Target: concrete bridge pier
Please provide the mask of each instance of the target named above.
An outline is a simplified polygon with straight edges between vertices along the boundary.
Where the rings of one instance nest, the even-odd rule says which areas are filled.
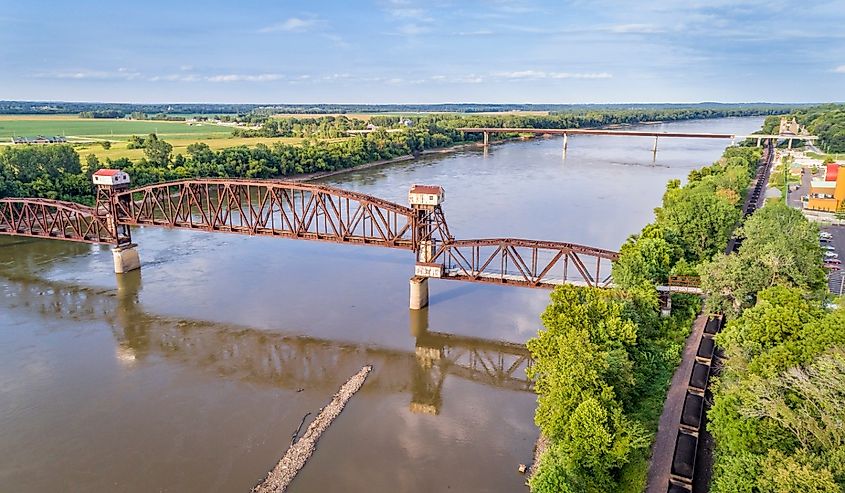
[[[121,274],[141,268],[140,259],[137,249],[137,245],[133,243],[120,245],[112,249],[115,273]]]
[[[660,309],[660,316],[663,318],[668,318],[671,314],[671,309],[672,305],[671,300],[671,292],[661,293],[659,301]]]
[[[426,277],[415,276],[410,279],[410,301],[409,306],[411,310],[419,310],[427,306],[429,302],[428,278]]]
[[[483,145],[485,148],[489,146],[489,132],[483,132]]]
[[[568,147],[568,134],[564,133],[563,136],[563,143],[562,156],[565,160]]]
[[[761,147],[761,138],[759,137],[757,137],[756,143],[756,147]]]

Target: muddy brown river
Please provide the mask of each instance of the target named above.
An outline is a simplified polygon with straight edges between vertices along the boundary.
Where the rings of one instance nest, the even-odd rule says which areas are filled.
[[[317,450],[290,486],[291,492],[499,492],[526,491],[517,464],[529,462],[538,432],[533,423],[535,398],[525,377],[524,342],[538,330],[548,291],[434,280],[430,283],[431,305],[417,314],[408,311],[408,280],[414,270],[412,253],[369,247],[149,228],[133,230],[143,263],[141,270],[118,277],[113,273],[109,248],[58,241],[0,237],[0,491],[247,492],[277,463],[306,412],[312,418],[344,381],[366,364],[375,366],[371,376],[320,440]],[[560,139],[539,139],[363,170],[325,179],[325,183],[404,203],[411,183],[438,184],[446,189],[445,215],[456,238],[508,236],[573,242],[614,249],[651,219],[667,182],[716,159],[728,143],[720,140],[664,139],[654,163],[648,138],[575,136],[563,161]],[[762,117],[681,122],[647,127],[656,130],[747,134],[760,128]]]

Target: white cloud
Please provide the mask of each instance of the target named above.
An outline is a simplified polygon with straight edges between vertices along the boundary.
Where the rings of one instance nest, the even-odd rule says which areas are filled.
[[[605,79],[612,78],[612,74],[605,72],[550,72],[531,70],[524,70],[520,71],[500,72],[492,74],[497,77],[507,79],[528,79],[532,80],[547,79]]]
[[[318,21],[315,19],[305,19],[297,17],[292,17],[284,21],[265,27],[259,30],[260,33],[283,32],[303,32],[308,30],[316,25]]]
[[[42,73],[36,74],[36,77],[41,78],[63,79],[94,80],[132,80],[141,77],[141,73],[124,68],[119,68],[116,70],[110,71],[85,69]]]
[[[609,27],[609,31],[614,33],[629,34],[654,34],[663,32],[663,30],[651,24],[644,24],[632,23],[630,24],[618,24]]]
[[[198,76],[194,74],[169,74],[167,75],[159,75],[148,77],[147,81],[148,80],[152,82],[165,81],[192,82],[200,80]]]
[[[211,82],[263,82],[279,80],[284,78],[284,76],[280,74],[265,73],[267,74],[224,74],[207,77],[207,80]]]
[[[432,22],[434,19],[422,8],[413,4],[410,0],[388,0],[385,5],[384,9],[391,17],[399,19],[408,19],[423,22]]]
[[[416,24],[411,23],[400,26],[397,30],[398,33],[403,35],[410,36],[415,36],[429,31],[429,28]]]
[[[478,29],[480,30],[468,31],[463,31],[455,33],[459,36],[486,36],[495,34],[492,30],[485,29]]]
[[[845,65],[841,65],[833,69],[833,72],[838,73],[845,73]]]

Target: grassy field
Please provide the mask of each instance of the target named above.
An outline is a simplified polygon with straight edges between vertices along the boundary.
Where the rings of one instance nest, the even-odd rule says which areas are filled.
[[[300,138],[267,138],[263,137],[253,138],[227,137],[211,137],[174,140],[162,135],[161,137],[173,146],[173,155],[180,154],[187,155],[187,148],[191,143],[201,142],[207,144],[210,148],[215,150],[244,145],[251,147],[261,143],[271,146],[275,143],[298,144],[305,140]],[[107,150],[97,143],[85,144],[75,144],[74,148],[83,158],[89,154],[94,154],[101,160],[105,158],[117,159],[125,157],[134,160],[140,159],[144,154],[144,149],[127,149],[125,142],[113,143],[111,148]],[[334,141],[343,139],[330,139]]]
[[[127,158],[134,160],[139,159],[145,155],[143,149],[127,149],[128,138],[132,135],[147,135],[154,132],[162,139],[173,145],[173,154],[187,154],[187,146],[198,141],[205,143],[215,150],[244,145],[251,147],[261,143],[271,146],[275,143],[299,144],[303,141],[299,138],[252,138],[232,137],[232,127],[217,126],[212,124],[191,125],[181,122],[151,121],[137,121],[118,119],[83,119],[73,115],[0,115],[0,144],[10,143],[12,136],[34,137],[38,135],[53,136],[65,136],[83,158],[92,153],[102,160],[106,158],[114,159]],[[108,141],[112,142],[111,149],[105,150],[98,141]],[[336,141],[345,139],[330,139]]]
[[[149,121],[137,121],[118,119],[85,119],[61,115],[51,116],[42,118],[0,118],[0,141],[10,141],[13,136],[22,136],[31,137],[39,135],[52,136],[66,136],[69,140],[80,139],[109,140],[125,140],[131,135],[143,135],[155,133],[166,140],[173,139],[194,139],[202,137],[212,137],[231,136],[232,128],[207,124],[191,126],[181,122]]]
[[[845,153],[833,154],[821,154],[813,152],[806,152],[807,156],[815,159],[824,160],[830,158],[836,161],[845,161]]]

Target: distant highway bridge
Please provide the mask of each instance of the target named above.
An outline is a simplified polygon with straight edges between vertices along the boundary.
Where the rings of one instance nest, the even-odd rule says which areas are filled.
[[[464,127],[457,130],[466,133],[483,133],[483,145],[488,147],[490,134],[501,133],[533,134],[544,135],[562,135],[564,154],[568,146],[569,136],[578,135],[620,136],[637,137],[649,137],[654,138],[653,153],[657,152],[659,138],[692,138],[715,139],[728,139],[732,142],[746,138],[757,139],[757,147],[761,146],[762,142],[768,140],[787,140],[790,149],[794,140],[801,140],[811,142],[816,141],[819,137],[811,135],[785,134],[760,134],[742,135],[723,133],[677,132],[642,131],[610,129],[593,129],[581,128],[553,129],[518,127]]]

